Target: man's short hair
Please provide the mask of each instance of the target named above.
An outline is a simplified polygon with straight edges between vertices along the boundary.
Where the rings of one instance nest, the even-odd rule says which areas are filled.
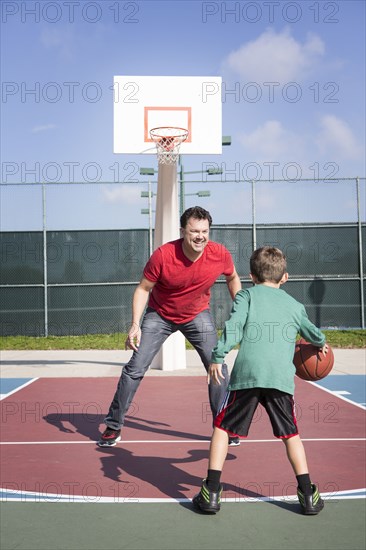
[[[250,259],[250,272],[256,279],[260,283],[268,282],[279,283],[286,272],[287,268],[287,264],[285,255],[280,249],[269,246],[264,246],[254,251]]]
[[[212,223],[212,218],[209,212],[203,208],[199,206],[193,206],[195,207],[188,208],[182,215],[180,219],[180,226],[181,228],[185,228],[188,222],[189,218],[194,218],[200,220],[208,220],[209,224],[210,227]]]

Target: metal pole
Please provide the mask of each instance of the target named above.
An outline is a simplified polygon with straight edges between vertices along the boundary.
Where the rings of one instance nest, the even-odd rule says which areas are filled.
[[[185,188],[184,181],[184,175],[183,166],[181,162],[181,156],[179,156],[180,176],[180,216],[182,215],[185,209],[185,191],[184,186]]]
[[[42,203],[43,225],[43,259],[44,281],[44,336],[48,338],[48,286],[47,263],[47,236],[46,213],[46,191],[45,184],[46,183],[42,182]]]
[[[253,247],[253,251],[256,250],[257,246],[256,231],[256,210],[255,189],[255,180],[252,180],[252,232],[253,234],[252,239]]]
[[[151,186],[151,182],[149,179],[148,186],[148,199],[149,219],[149,256],[151,256],[153,251],[153,247],[152,226],[152,197]]]
[[[365,327],[365,319],[364,310],[365,306],[364,299],[364,295],[363,280],[364,276],[363,271],[363,263],[362,240],[362,226],[360,206],[360,196],[359,181],[359,177],[357,177],[356,180],[357,204],[358,233],[359,255],[359,262],[360,284],[360,288],[361,310],[361,328],[364,329]]]
[[[156,204],[154,241],[154,250],[163,244],[173,240],[179,239],[180,230],[179,225],[178,184],[177,169],[177,162],[171,165],[167,165],[159,163],[158,168],[158,182]],[[154,359],[152,363],[152,368],[159,368],[163,370],[174,370],[186,368],[186,361],[185,338],[181,332],[177,331],[168,338],[164,343],[160,351]]]

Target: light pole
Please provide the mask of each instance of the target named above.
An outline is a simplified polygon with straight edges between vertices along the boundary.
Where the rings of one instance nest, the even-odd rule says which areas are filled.
[[[185,183],[184,176],[190,174],[201,174],[205,173],[209,175],[219,175],[223,173],[222,169],[214,168],[209,168],[205,170],[184,172],[183,166],[181,160],[181,154],[178,158],[179,168],[179,183],[180,187],[179,206],[180,214],[181,216],[185,209],[185,202],[184,197],[188,195],[184,193]],[[158,172],[153,168],[140,168],[140,175],[147,175],[152,176]],[[231,136],[225,135],[227,136],[222,136],[222,146],[231,146]],[[210,196],[210,191],[201,191],[193,194],[201,197]],[[146,197],[149,195],[145,195]]]
[[[200,197],[209,197],[212,193],[208,190],[204,190],[193,193],[185,193],[185,186],[184,175],[199,174],[218,175],[223,173],[222,169],[210,168],[204,170],[183,172],[183,167],[180,163],[180,181],[179,179],[180,187],[179,197],[180,211],[180,215],[182,215],[185,209],[185,196],[192,196],[194,195]],[[152,168],[140,168],[140,175],[153,175],[157,172]],[[141,197],[149,198],[149,191],[141,191]],[[157,194],[151,193],[151,197]]]
[[[150,199],[148,203],[148,208],[141,209],[141,214],[149,214],[149,255],[151,256],[153,249],[152,226],[152,213],[155,212],[152,208],[152,197],[157,195],[151,191],[151,183],[149,180],[149,191],[141,191],[141,197]],[[194,193],[186,193],[185,196],[210,197],[211,193],[209,190],[204,190]],[[184,205],[184,199],[183,202]]]
[[[149,179],[148,186],[148,191],[146,192],[141,192],[141,197],[148,197],[148,207],[147,212],[143,212],[141,209],[141,213],[148,213],[149,217],[149,256],[153,255],[152,254],[153,248],[152,227],[152,198],[153,194],[151,191],[151,182]]]
[[[197,171],[193,171],[183,172],[183,167],[180,163],[180,215],[182,215],[185,209],[185,196],[196,195],[202,197],[207,197],[211,195],[210,191],[200,191],[196,193],[185,193],[185,186],[184,175],[199,174],[203,174],[205,173],[209,175],[213,175],[222,174],[222,169],[209,169]]]
[[[184,175],[191,174],[207,173],[209,175],[215,175],[222,174],[223,171],[220,169],[208,169],[200,171],[194,171],[184,172],[183,166],[181,161],[181,157],[179,154],[179,165],[180,171],[179,169],[180,183],[180,214],[181,216],[185,209],[185,203],[184,198],[186,195],[184,191],[185,183],[184,179]],[[222,136],[222,146],[227,146],[231,145],[231,136]],[[206,196],[208,195],[203,195]]]

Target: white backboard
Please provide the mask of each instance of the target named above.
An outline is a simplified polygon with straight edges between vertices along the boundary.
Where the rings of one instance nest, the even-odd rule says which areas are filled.
[[[163,126],[175,126],[185,128],[189,131],[188,138],[181,146],[180,154],[222,154],[222,126],[221,77],[148,76],[114,76],[114,153],[137,154],[156,154],[156,148],[150,137],[149,131],[153,128]]]

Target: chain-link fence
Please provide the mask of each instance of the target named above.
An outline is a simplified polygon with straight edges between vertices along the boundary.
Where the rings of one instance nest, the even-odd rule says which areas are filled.
[[[56,209],[58,193],[54,194],[53,203],[46,195],[46,185],[32,186],[41,204],[37,218],[41,230],[8,230],[0,232],[1,248],[1,335],[70,335],[125,332],[130,325],[132,295],[149,255],[151,229],[135,229],[53,230],[51,221],[46,222],[46,206]],[[322,328],[365,328],[365,304],[364,300],[366,223],[361,219],[360,179],[347,179],[345,185],[353,184],[353,213],[349,222],[320,222],[262,223],[261,203],[256,202],[260,185],[268,185],[268,182],[242,182],[250,204],[250,223],[213,224],[210,239],[223,243],[230,250],[244,287],[249,286],[249,260],[252,250],[267,243],[281,248],[287,256],[290,279],[285,288],[287,292],[304,304],[312,321]],[[211,306],[218,330],[229,316],[231,302],[224,279],[220,278],[212,289]],[[9,197],[18,204],[18,217],[21,213],[19,197],[30,192],[29,186],[7,185],[2,209],[15,209]],[[87,186],[81,184],[77,189],[78,201],[82,195],[87,200]],[[314,201],[314,208],[321,208],[322,204]],[[195,182],[185,182],[186,187],[191,184],[194,191]],[[272,194],[278,194],[271,183]],[[302,200],[297,193],[297,204]],[[66,212],[64,226],[68,224]],[[82,219],[82,202],[79,207]]]

